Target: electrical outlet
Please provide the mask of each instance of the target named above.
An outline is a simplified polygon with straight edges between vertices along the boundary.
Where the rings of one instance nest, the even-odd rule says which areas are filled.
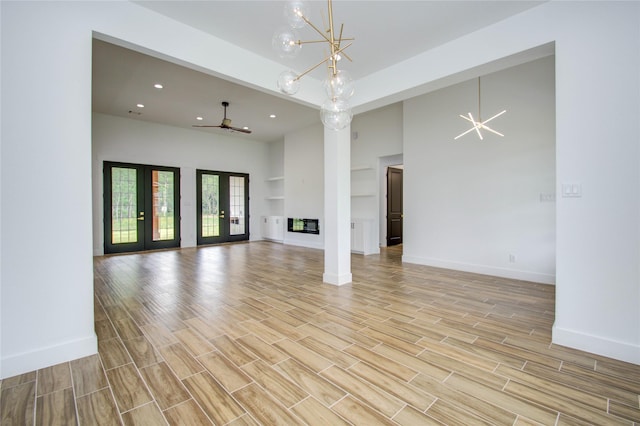
[[[514,254],[509,254],[509,262],[512,263],[516,263],[516,255]]]

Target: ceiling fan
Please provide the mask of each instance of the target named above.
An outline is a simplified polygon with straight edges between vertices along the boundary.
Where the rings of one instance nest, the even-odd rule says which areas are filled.
[[[227,118],[227,108],[230,102],[224,101],[221,103],[224,108],[224,117],[220,125],[193,125],[193,127],[216,128],[220,128],[249,134],[253,132],[248,129],[243,128],[231,127],[231,119]]]

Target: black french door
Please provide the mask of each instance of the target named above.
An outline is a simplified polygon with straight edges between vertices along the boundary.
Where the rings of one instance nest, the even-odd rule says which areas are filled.
[[[216,171],[196,170],[197,233],[197,244],[200,245],[249,240],[249,175],[242,173],[220,172]]]
[[[105,254],[129,252],[176,247],[180,247],[180,168],[110,162],[104,162],[103,172],[104,178],[104,244]]]

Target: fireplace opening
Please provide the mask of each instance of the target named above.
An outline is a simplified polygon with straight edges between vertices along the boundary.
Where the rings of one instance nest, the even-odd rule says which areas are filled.
[[[291,232],[307,233],[312,234],[320,234],[319,223],[319,219],[288,218],[288,231]]]

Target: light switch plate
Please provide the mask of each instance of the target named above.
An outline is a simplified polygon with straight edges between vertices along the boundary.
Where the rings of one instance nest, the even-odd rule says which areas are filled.
[[[582,188],[581,184],[577,183],[563,183],[562,186],[562,197],[567,198],[578,198],[582,196]]]

